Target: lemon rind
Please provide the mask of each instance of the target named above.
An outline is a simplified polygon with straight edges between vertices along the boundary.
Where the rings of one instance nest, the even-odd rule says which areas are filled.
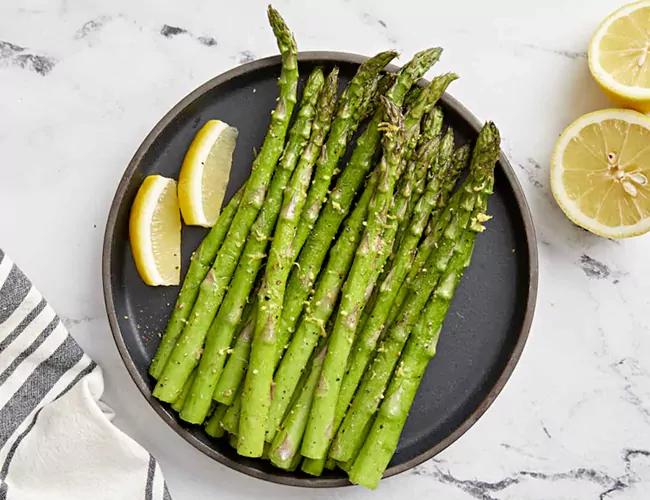
[[[152,286],[159,286],[168,284],[164,279],[159,271],[153,251],[151,230],[154,215],[160,199],[168,186],[172,183],[172,189],[176,191],[176,181],[156,174],[146,178],[142,185],[134,203],[134,216],[130,222],[132,241],[132,250],[138,271],[145,283]]]
[[[623,238],[641,235],[650,231],[650,218],[640,221],[633,225],[607,226],[596,220],[583,214],[575,203],[571,200],[566,192],[562,178],[564,171],[564,166],[561,161],[565,150],[571,139],[576,136],[576,133],[588,125],[611,119],[619,119],[642,126],[650,131],[650,118],[638,111],[623,109],[605,109],[583,115],[568,126],[561,135],[553,152],[551,168],[551,188],[557,202],[569,219],[579,226],[601,236],[609,238]]]
[[[650,7],[650,0],[641,0],[641,1],[626,5],[620,8],[608,16],[597,29],[590,42],[588,52],[589,55],[588,60],[591,71],[593,75],[601,85],[614,94],[627,99],[641,101],[650,100],[650,88],[630,86],[621,83],[616,80],[606,71],[601,67],[598,55],[600,42],[610,26],[616,20],[642,7]]]
[[[183,218],[186,224],[207,227],[212,226],[205,213],[202,200],[202,181],[205,162],[215,142],[224,131],[230,128],[228,124],[220,120],[209,120],[196,135],[183,161],[179,178],[179,201]]]

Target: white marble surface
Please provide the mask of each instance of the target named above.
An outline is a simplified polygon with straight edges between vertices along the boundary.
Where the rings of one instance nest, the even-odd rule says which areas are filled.
[[[115,188],[129,159],[148,131],[173,104],[202,82],[246,60],[277,53],[260,1],[170,0],[2,0],[0,10],[0,244],[33,279],[89,354],[104,367],[107,383],[105,399],[118,412],[117,424],[160,458],[175,500],[214,498],[401,498],[405,495],[446,499],[644,499],[650,497],[650,274],[650,236],[620,243],[597,238],[571,225],[553,202],[548,181],[550,154],[558,134],[575,116],[609,105],[589,76],[585,51],[591,32],[603,17],[622,3],[615,0],[493,0],[413,1],[334,0],[324,3],[277,0],[276,4],[295,31],[301,49],[349,51],[370,54],[389,48],[399,49],[405,62],[415,50],[434,45],[444,46],[445,55],[437,70],[453,69],[462,76],[450,91],[482,119],[493,119],[500,128],[531,207],[538,232],[541,273],[537,313],[529,342],[509,384],[489,411],[464,437],[436,458],[410,472],[383,482],[376,494],[357,488],[313,492],[268,484],[230,470],[201,455],[159,420],[136,389],[120,360],[109,331],[101,292],[100,259],[104,225]],[[174,35],[164,26],[179,27],[187,31]]]

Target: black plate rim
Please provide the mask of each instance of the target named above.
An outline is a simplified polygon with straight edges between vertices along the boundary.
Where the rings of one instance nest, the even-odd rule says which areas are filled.
[[[102,277],[104,300],[111,330],[121,358],[135,384],[153,409],[175,432],[202,453],[230,468],[255,478],[285,485],[312,488],[327,488],[352,485],[346,478],[292,477],[263,472],[233,460],[195,437],[168,414],[161,403],[153,397],[147,383],[140,375],[129,353],[119,325],[114,301],[111,265],[114,236],[118,214],[130,181],[140,162],[161,132],[194,101],[206,93],[232,79],[280,63],[280,56],[271,56],[240,65],[209,80],[184,97],[156,124],[137,150],[127,167],[119,183],[109,211],[104,237],[102,257]],[[444,439],[425,452],[403,463],[389,468],[384,475],[384,479],[412,469],[443,451],[472,427],[494,402],[511,376],[520,358],[529,335],[536,304],[539,268],[536,236],[531,213],[518,178],[505,154],[501,151],[499,164],[511,187],[524,226],[529,265],[528,295],[518,339],[502,372],[484,399],[465,421]],[[298,61],[361,64],[368,57],[354,53],[331,51],[304,51],[299,54]],[[474,129],[478,131],[482,125],[481,121],[451,95],[445,92],[441,100],[456,112]],[[398,66],[391,64],[386,69],[393,72],[399,70]],[[426,85],[429,81],[421,79],[419,85]]]

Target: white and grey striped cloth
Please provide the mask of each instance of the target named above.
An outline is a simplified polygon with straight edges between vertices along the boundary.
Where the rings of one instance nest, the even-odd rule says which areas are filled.
[[[16,265],[0,250],[0,500],[76,500],[125,499],[166,500],[170,499],[159,465],[151,455],[112,424],[112,411],[99,401],[104,388],[101,370],[79,347],[46,301]]]

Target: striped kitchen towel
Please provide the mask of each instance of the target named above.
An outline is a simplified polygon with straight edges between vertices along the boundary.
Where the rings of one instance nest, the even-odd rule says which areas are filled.
[[[159,465],[151,455],[112,424],[112,411],[99,401],[103,391],[102,371],[82,350],[69,334],[50,306],[16,265],[0,250],[0,500],[31,500],[170,499]]]

